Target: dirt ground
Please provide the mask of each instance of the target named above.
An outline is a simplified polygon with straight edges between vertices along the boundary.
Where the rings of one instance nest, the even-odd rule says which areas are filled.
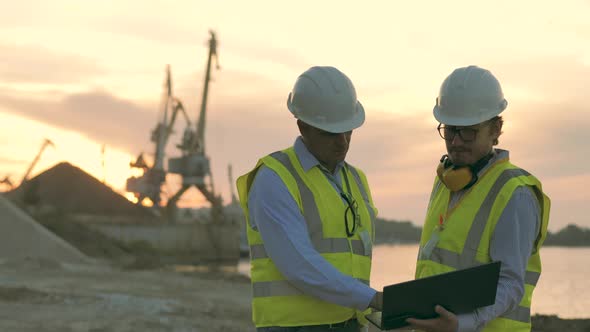
[[[54,260],[0,261],[0,331],[70,331],[74,332],[129,331],[254,331],[250,318],[250,288],[248,279],[235,273],[198,271],[183,272],[171,267],[148,270],[131,270],[105,265],[76,265],[59,263]]]
[[[212,271],[204,267],[179,266],[140,270],[111,266],[107,264],[83,265],[66,264],[46,259],[29,259],[17,261],[0,261],[0,331],[29,332],[45,331],[86,332],[168,331],[177,332],[218,331],[255,331],[251,322],[250,299],[250,286],[248,278],[233,271]],[[564,320],[554,316],[534,316],[533,321],[533,331],[544,332],[570,331],[577,332],[590,332],[590,320]],[[378,331],[371,327],[370,332]]]

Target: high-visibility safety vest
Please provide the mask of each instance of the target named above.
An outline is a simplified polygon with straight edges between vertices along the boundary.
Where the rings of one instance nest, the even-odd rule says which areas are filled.
[[[541,274],[541,263],[539,250],[546,236],[550,206],[550,199],[543,193],[540,181],[524,170],[512,165],[507,158],[497,161],[489,167],[474,186],[469,189],[453,209],[447,210],[451,192],[436,178],[422,234],[416,272],[416,279],[491,262],[490,251],[490,244],[497,222],[516,188],[523,186],[531,187],[539,203],[541,224],[526,268],[525,281],[525,293],[518,306],[513,310],[502,315],[486,324],[484,331],[531,331],[531,318],[530,311],[533,291]],[[425,246],[431,238],[434,232],[438,232],[439,240],[429,256],[423,255]],[[442,230],[438,227],[441,217],[444,222]]]
[[[237,180],[240,202],[248,223],[247,236],[250,249],[252,293],[252,313],[253,321],[257,327],[274,326],[303,326],[328,324],[341,322],[356,317],[362,325],[367,322],[364,316],[369,313],[370,309],[364,312],[323,301],[317,298],[306,295],[289,283],[266,253],[263,241],[259,232],[250,227],[248,204],[248,195],[258,169],[263,165],[276,172],[288,189],[304,217],[312,244],[318,253],[342,273],[351,276],[368,285],[370,278],[372,253],[369,246],[366,251],[359,234],[366,230],[372,244],[374,237],[374,222],[376,214],[365,175],[359,170],[347,164],[340,172],[345,172],[349,180],[350,193],[358,205],[360,224],[352,237],[347,237],[345,226],[345,205],[340,195],[318,167],[313,167],[305,173],[292,147],[261,158],[254,169]],[[342,189],[347,192],[347,186],[342,185]]]

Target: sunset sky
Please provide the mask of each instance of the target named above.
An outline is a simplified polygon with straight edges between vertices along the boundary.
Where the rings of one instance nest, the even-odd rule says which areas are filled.
[[[286,108],[286,98],[297,76],[312,65],[333,65],[351,77],[366,111],[366,124],[354,132],[348,161],[366,172],[381,217],[422,223],[438,159],[444,152],[444,141],[437,135],[432,109],[440,84],[455,68],[474,64],[491,70],[501,82],[508,104],[500,147],[511,151],[511,161],[539,177],[552,201],[550,229],[555,231],[572,222],[590,228],[590,219],[584,211],[590,202],[590,158],[589,154],[590,128],[590,1],[468,1],[322,1],[10,1],[0,0],[0,178],[9,175],[18,183],[46,137],[55,143],[55,147],[46,149],[32,175],[66,160],[102,180],[101,145],[106,144],[106,184],[123,193],[126,178],[132,174],[128,164],[141,152],[154,154],[148,137],[158,118],[166,65],[171,66],[175,92],[195,120],[200,105],[207,51],[208,28],[217,31],[220,70],[214,72],[210,90],[206,131],[207,153],[210,157],[215,184],[226,202],[230,200],[227,166],[232,163],[235,177],[250,170],[261,156],[291,145],[298,133],[295,121]],[[180,155],[174,147],[180,141],[184,123],[177,121],[176,134],[168,141],[168,157]],[[204,205],[204,199],[194,190],[180,202],[185,206]],[[172,191],[179,180],[171,177],[167,190]]]

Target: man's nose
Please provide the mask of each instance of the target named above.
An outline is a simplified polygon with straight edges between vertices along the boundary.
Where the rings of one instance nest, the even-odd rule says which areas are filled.
[[[464,143],[464,142],[461,138],[458,132],[455,132],[455,133],[453,137],[450,141],[451,145],[460,145]]]

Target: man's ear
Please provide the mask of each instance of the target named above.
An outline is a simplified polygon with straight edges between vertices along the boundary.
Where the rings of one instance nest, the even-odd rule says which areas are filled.
[[[497,145],[499,143],[499,139],[500,135],[504,132],[502,132],[503,121],[499,120],[495,120],[494,122],[493,120],[490,126],[490,134],[493,138],[493,145]]]
[[[492,135],[494,135],[494,138],[497,139],[502,135],[502,121],[499,121],[497,120],[492,122]]]
[[[307,124],[298,119],[297,121],[297,125],[299,129],[299,131],[302,137],[303,137],[307,136],[307,132],[309,129]]]

